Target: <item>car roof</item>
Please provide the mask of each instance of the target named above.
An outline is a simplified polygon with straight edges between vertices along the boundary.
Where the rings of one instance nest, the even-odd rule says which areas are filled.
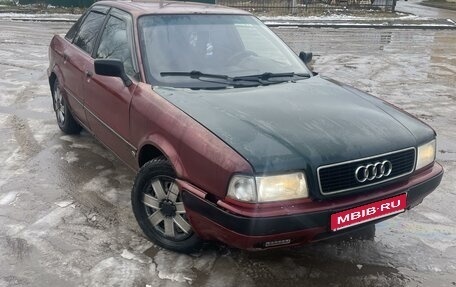
[[[128,1],[99,1],[94,4],[94,6],[104,5],[118,8],[132,14],[136,17],[147,14],[218,14],[249,15],[251,14],[243,10],[228,7],[219,5],[202,3],[175,1],[163,1],[132,0]]]

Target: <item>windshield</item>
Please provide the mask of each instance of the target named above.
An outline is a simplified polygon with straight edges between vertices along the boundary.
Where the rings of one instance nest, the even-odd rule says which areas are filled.
[[[265,73],[310,74],[305,66],[289,47],[284,44],[279,38],[260,21],[253,16],[245,15],[187,15],[149,15],[139,18],[139,32],[143,59],[147,80],[152,85],[180,87],[215,87],[223,85],[224,81],[204,78],[205,77],[192,77],[185,73],[195,72],[209,74],[223,75],[231,78],[265,74]]]

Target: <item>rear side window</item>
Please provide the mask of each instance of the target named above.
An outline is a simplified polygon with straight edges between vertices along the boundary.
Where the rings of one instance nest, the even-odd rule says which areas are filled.
[[[128,75],[133,77],[136,75],[133,65],[131,44],[132,42],[129,36],[130,36],[127,29],[127,23],[117,17],[111,16],[108,20],[101,38],[100,43],[98,50],[96,54],[96,58],[109,59],[116,59],[122,61],[124,65],[125,71]]]
[[[106,16],[105,14],[100,13],[92,11],[87,16],[81,26],[77,35],[74,40],[74,44],[76,45],[89,54],[91,54],[97,38],[97,36],[102,27],[103,22]]]

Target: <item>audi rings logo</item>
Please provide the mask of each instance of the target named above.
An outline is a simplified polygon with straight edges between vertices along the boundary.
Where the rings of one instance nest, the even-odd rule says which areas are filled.
[[[375,179],[379,179],[390,175],[392,171],[392,164],[389,160],[384,160],[384,161],[366,165],[360,166],[356,169],[355,173],[355,177],[358,182],[362,183],[367,181],[371,181]]]

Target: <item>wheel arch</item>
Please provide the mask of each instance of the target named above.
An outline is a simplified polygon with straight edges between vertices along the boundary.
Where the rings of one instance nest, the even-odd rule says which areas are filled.
[[[157,158],[161,156],[166,157],[162,151],[160,149],[153,145],[148,143],[149,144],[146,144],[139,150],[138,155],[138,166],[141,167],[146,163],[151,160],[155,158]]]
[[[57,65],[55,65],[50,73],[48,78],[49,84],[51,91],[52,94],[53,92],[53,86],[56,80],[58,80],[60,84],[63,84],[63,75],[60,69]]]
[[[54,71],[53,71],[49,77],[49,82],[50,88],[52,93],[53,92],[53,88],[54,84],[57,79],[57,76]]]
[[[174,169],[176,173],[178,178],[186,175],[185,170],[182,163],[177,151],[172,144],[171,144],[162,136],[155,134],[147,137],[140,146],[137,153],[137,164],[140,169],[144,164],[153,159],[162,156],[168,159],[168,160]]]

